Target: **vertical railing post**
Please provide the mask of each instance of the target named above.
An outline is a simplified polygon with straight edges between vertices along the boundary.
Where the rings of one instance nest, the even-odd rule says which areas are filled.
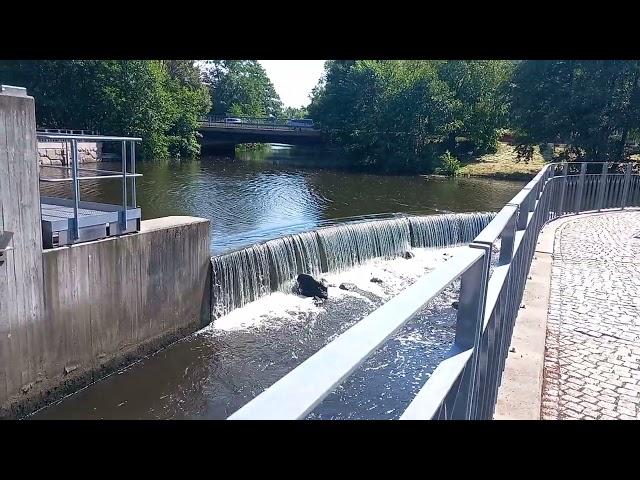
[[[131,172],[135,176],[136,170],[135,146],[135,141],[133,139],[130,143],[130,150]],[[137,208],[136,182],[136,177],[134,176],[132,178],[132,204],[133,208]]]
[[[72,188],[74,205],[73,234],[73,240],[74,242],[79,239],[79,234],[78,213],[80,196],[78,174],[78,157],[77,140],[73,139],[71,141],[71,153],[72,157],[71,159],[72,163],[71,167],[72,173]]]
[[[127,226],[127,199],[126,170],[126,141],[123,140],[121,143],[122,167],[122,204],[123,210],[121,215],[122,231],[126,230]]]
[[[621,209],[624,209],[627,205],[629,188],[630,184],[632,169],[632,165],[630,162],[625,165],[624,180],[622,193],[621,204]]]
[[[602,167],[601,174],[599,180],[598,192],[597,205],[596,205],[598,212],[603,208],[605,193],[607,185],[607,174],[608,166],[607,162],[603,162]]]
[[[560,198],[557,212],[556,213],[558,216],[564,214],[564,201],[566,189],[567,181],[568,181],[567,177],[568,173],[568,163],[563,163],[562,176],[560,191]]]
[[[525,198],[519,206],[518,214],[517,227],[518,230],[522,230],[526,229],[528,222],[529,213],[535,208],[536,195],[535,190],[529,189]],[[525,188],[523,191],[527,189]]]
[[[461,351],[474,349],[472,356],[460,380],[459,388],[451,414],[451,419],[474,419],[477,406],[478,385],[477,380],[480,355],[487,352],[480,352],[479,348],[484,319],[484,315],[491,249],[489,245],[472,243],[469,247],[482,249],[484,253],[461,277],[458,312],[456,324],[455,347]]]
[[[515,239],[515,235],[517,227],[518,208],[516,207],[512,216],[505,226],[501,235],[500,253],[499,260],[499,265],[505,265],[511,262],[513,255]]]
[[[581,206],[582,202],[582,196],[584,187],[585,179],[587,164],[583,162],[581,165],[580,175],[579,176],[576,194],[574,209],[576,214],[580,213]]]

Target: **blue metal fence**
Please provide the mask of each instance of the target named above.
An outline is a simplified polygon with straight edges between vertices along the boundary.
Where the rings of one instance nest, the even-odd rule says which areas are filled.
[[[441,362],[399,419],[492,419],[512,334],[539,233],[545,223],[557,217],[592,210],[640,206],[640,176],[631,163],[555,163],[545,166],[498,214],[493,220],[460,255],[423,277],[334,340],[232,415],[228,419],[303,419],[330,393],[423,307],[454,281],[461,279],[455,340],[447,358]],[[497,265],[490,274],[492,247],[500,241],[500,253]]]

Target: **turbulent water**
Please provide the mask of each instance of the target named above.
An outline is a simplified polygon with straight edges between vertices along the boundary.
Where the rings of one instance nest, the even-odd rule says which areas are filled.
[[[292,235],[272,240],[227,254],[213,257],[213,310],[215,319],[275,291],[290,292],[298,273],[317,275],[326,272],[341,272],[376,258],[390,259],[403,254],[412,248],[439,248],[470,242],[494,217],[495,213],[470,213],[407,217],[403,216],[395,218],[349,223],[321,228],[315,231]]]
[[[291,235],[213,258],[214,274],[214,321],[206,328],[116,374],[112,375],[36,414],[32,418],[179,419],[221,419],[227,417],[338,336],[422,276],[450,260],[490,222],[494,213],[451,214],[428,217],[399,217],[332,226],[301,234]],[[454,338],[456,313],[451,304],[457,299],[459,284],[454,282],[432,301],[309,414],[309,419],[374,418],[397,418],[448,351]],[[328,284],[329,299],[322,302],[292,294],[291,285],[300,270],[322,276]],[[337,287],[343,282],[352,283],[348,292]],[[407,250],[415,255],[405,259]],[[372,282],[374,276],[381,282]]]

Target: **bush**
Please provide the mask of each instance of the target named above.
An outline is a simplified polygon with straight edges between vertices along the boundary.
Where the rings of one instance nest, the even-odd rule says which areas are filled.
[[[453,176],[457,174],[461,167],[460,161],[448,151],[447,151],[439,157],[440,162],[438,168],[437,166],[436,172],[442,175]]]

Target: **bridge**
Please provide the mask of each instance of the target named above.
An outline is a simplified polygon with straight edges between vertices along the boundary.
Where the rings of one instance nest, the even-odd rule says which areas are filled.
[[[293,145],[318,145],[323,143],[323,138],[320,131],[312,127],[301,125],[291,125],[288,120],[278,119],[247,117],[239,117],[232,123],[226,116],[209,116],[201,120],[199,130],[201,137],[200,142],[204,151],[216,151],[232,153],[238,144],[251,143],[279,143]]]

